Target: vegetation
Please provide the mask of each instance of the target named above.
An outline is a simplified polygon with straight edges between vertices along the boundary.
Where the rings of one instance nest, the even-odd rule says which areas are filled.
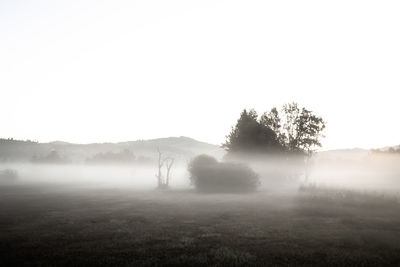
[[[301,155],[310,155],[314,152],[316,148],[322,146],[320,141],[325,125],[324,120],[305,108],[300,108],[297,103],[291,103],[283,106],[280,113],[276,108],[272,108],[269,112],[265,112],[259,119],[255,110],[251,109],[251,111],[243,110],[235,126],[229,134],[226,141],[222,146],[230,153],[287,153]]]
[[[68,158],[70,163],[92,163],[96,162],[105,163],[112,160],[113,156],[119,155],[111,155],[108,153],[120,153],[126,149],[133,152],[136,156],[135,163],[154,164],[157,160],[154,148],[159,147],[163,152],[176,158],[190,158],[194,155],[206,153],[221,157],[226,153],[220,146],[198,141],[191,138],[180,136],[182,137],[174,137],[145,140],[141,140],[116,143],[103,143],[77,144],[58,141],[46,143],[39,143],[35,141],[26,141],[10,139],[0,139],[0,162],[30,162],[33,157],[41,158],[47,156],[49,152],[54,150],[64,157]]]
[[[243,164],[224,162],[219,162],[213,157],[206,155],[200,155],[193,159],[189,164],[189,169],[191,182],[199,192],[229,192],[233,193],[244,192],[254,192],[260,184],[258,175],[249,167]]]
[[[236,125],[227,137],[227,141],[222,146],[230,153],[238,153],[236,152],[246,153],[250,152],[252,153],[259,152],[263,153],[268,152],[277,152],[284,149],[279,141],[279,137],[273,129],[260,123],[256,111],[252,109],[251,111],[243,110],[238,120]]]
[[[400,154],[400,146],[395,146],[397,147],[391,147],[384,149],[372,149],[371,152],[375,154]]]
[[[284,177],[298,177],[299,174],[304,173],[307,180],[310,172],[310,158],[317,148],[322,146],[320,140],[323,136],[323,131],[325,128],[325,123],[323,119],[304,107],[301,109],[297,103],[290,103],[282,106],[280,113],[277,108],[273,108],[259,117],[255,110],[243,110],[236,124],[227,136],[227,140],[222,146],[228,153],[228,158],[237,158],[238,154],[242,159],[242,156],[279,155],[283,157],[291,167],[284,173]]]
[[[400,207],[398,202],[383,199],[379,201],[366,195],[358,195],[331,193],[315,188],[310,192],[306,189],[294,196],[285,196],[265,193],[236,196],[222,196],[218,195],[196,196],[187,191],[150,192],[140,192],[136,190],[106,190],[84,189],[78,190],[74,187],[52,188],[48,184],[34,187],[20,186],[0,186],[0,252],[1,266],[303,266],[400,266]]]
[[[157,147],[158,157],[158,171],[156,175],[157,181],[158,189],[168,189],[171,178],[171,169],[174,163],[175,159],[171,157],[166,156],[168,157],[163,156],[163,153]],[[163,175],[162,169],[164,165],[166,169],[166,175]]]
[[[20,140],[12,138],[0,138],[0,144],[3,143],[7,143],[5,144],[12,143],[21,143],[34,144],[38,144],[38,141],[28,140],[30,139],[24,140]]]
[[[69,161],[67,158],[60,156],[58,152],[56,150],[52,150],[50,153],[45,156],[41,157],[37,156],[33,156],[31,160],[32,163],[48,163],[55,164],[68,163]]]
[[[130,151],[127,149],[125,149],[119,152],[114,152],[98,153],[92,157],[87,159],[86,163],[98,164],[111,163],[115,164],[116,163],[133,163],[136,159],[135,155]]]

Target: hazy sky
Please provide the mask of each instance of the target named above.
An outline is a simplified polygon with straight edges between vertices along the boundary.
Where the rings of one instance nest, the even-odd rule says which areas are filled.
[[[400,1],[297,1],[220,1],[214,0],[150,1],[32,1],[0,0],[0,136],[43,141],[61,140],[80,143],[131,140],[183,135],[216,144],[222,143],[243,108],[255,108],[259,113],[287,102],[296,101],[320,115],[328,122],[324,149],[350,147],[376,147],[400,143],[399,104],[400,72]]]

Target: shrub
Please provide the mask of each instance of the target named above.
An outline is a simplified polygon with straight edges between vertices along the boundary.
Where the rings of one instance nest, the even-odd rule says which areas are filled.
[[[200,155],[193,159],[189,164],[188,171],[189,169],[191,182],[199,192],[211,192],[215,193],[220,192],[230,193],[249,192],[255,191],[260,184],[258,176],[251,168],[246,165],[239,163],[219,162],[213,157],[206,155]]]

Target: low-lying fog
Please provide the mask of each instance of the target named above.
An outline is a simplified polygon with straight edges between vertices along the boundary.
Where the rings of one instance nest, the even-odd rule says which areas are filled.
[[[355,160],[328,160],[316,157],[308,181],[298,174],[301,168],[276,159],[251,161],[251,165],[262,181],[258,191],[204,191],[186,190],[191,188],[186,162],[175,162],[169,186],[171,190],[157,190],[157,164],[137,165],[118,165],[7,163],[0,164],[0,170],[8,169],[9,179],[0,179],[0,241],[6,263],[1,266],[24,266],[23,261],[33,266],[48,265],[86,266],[96,262],[111,266],[203,266],[222,259],[218,266],[263,266],[267,263],[278,266],[284,265],[321,266],[342,266],[349,262],[354,266],[385,266],[398,266],[400,245],[400,208],[399,204],[400,180],[399,157],[367,157]],[[249,169],[239,164],[217,162],[212,172],[206,172],[213,188],[222,186],[217,180],[222,176],[226,186],[249,173]]]
[[[317,159],[312,169],[310,181],[318,185],[355,190],[369,191],[385,193],[392,193],[396,194],[400,193],[400,157],[397,155],[368,155],[370,156],[355,160],[341,160],[329,161],[320,159],[320,160]]]
[[[15,163],[0,163],[0,170],[11,169],[17,171],[18,178],[12,183],[30,185],[45,183],[49,184],[67,186],[77,186],[85,188],[115,188],[141,190],[151,190],[157,187],[157,165],[103,165],[67,164],[63,165],[49,164]],[[312,162],[310,175],[306,184],[338,188],[342,188],[361,191],[367,191],[397,194],[400,190],[400,157],[395,156],[377,155],[355,160],[327,160],[316,157]],[[288,167],[284,164],[270,163],[269,162],[253,165],[254,170],[260,175],[261,184],[260,191],[278,191],[284,189],[296,190],[300,184],[305,182],[304,174],[298,179],[284,179],[273,176],[276,172]],[[186,164],[178,163],[172,167],[172,178],[169,185],[173,189],[186,189],[191,188]]]
[[[11,163],[9,164],[0,164],[0,170],[5,169],[17,170],[18,176],[14,183],[33,185],[39,183],[43,183],[57,185],[61,185],[80,186],[90,188],[104,187],[143,190],[154,189],[157,185],[157,180],[156,176],[157,170],[157,166],[151,167],[147,165],[108,165],[62,164],[64,165],[52,164]],[[181,166],[177,166],[172,172],[171,187],[178,188],[185,188],[189,187],[189,182],[187,173],[185,168]]]

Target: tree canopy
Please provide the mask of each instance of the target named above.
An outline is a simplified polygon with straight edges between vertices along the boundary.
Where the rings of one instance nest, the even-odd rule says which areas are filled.
[[[323,119],[305,108],[300,108],[297,103],[290,103],[283,106],[280,111],[275,107],[258,118],[258,115],[254,109],[248,110],[243,110],[236,124],[227,136],[227,139],[223,146],[229,153],[235,153],[239,152],[246,153],[291,153],[311,155],[317,147],[321,147],[320,139],[324,136],[322,133],[325,128],[325,123]]]
[[[245,108],[242,112],[238,120],[236,125],[227,137],[227,142],[222,146],[229,152],[270,152],[274,151],[281,150],[281,146],[277,135],[274,130],[267,126],[260,123],[256,111],[252,109],[248,112]]]

